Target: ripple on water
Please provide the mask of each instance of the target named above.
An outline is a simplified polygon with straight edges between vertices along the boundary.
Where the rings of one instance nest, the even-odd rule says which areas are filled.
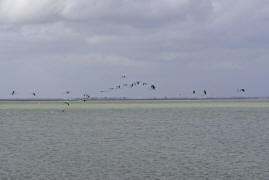
[[[26,104],[22,103],[0,104],[0,179],[112,179],[252,179],[262,179],[267,180],[269,176],[269,141],[269,114],[267,101],[170,101],[136,101],[134,102],[96,102],[86,105],[75,103],[63,113],[61,109],[63,104],[57,103]]]

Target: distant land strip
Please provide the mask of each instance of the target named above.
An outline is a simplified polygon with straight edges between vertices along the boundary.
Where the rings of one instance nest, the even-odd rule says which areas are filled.
[[[196,98],[172,98],[174,97],[168,98],[169,97],[165,98],[111,98],[107,97],[109,98],[91,98],[87,100],[90,101],[118,101],[118,100],[122,101],[129,100],[127,101],[134,100],[240,100],[247,99],[245,100],[253,99],[253,100],[257,99],[261,99],[268,100],[269,98],[269,97],[214,97]],[[16,99],[0,99],[0,101],[52,101],[56,102],[69,101],[83,101],[83,98],[74,98],[70,99],[56,98],[37,98],[33,99],[29,98],[20,98]]]

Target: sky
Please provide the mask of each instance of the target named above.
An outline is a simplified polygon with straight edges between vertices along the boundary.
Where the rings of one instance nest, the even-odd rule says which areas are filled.
[[[67,89],[72,92],[70,96],[79,97],[84,93],[97,97],[131,97],[136,98],[151,97],[193,97],[192,92],[194,88],[197,92],[196,97],[200,97],[205,88],[209,97],[230,97],[234,96],[269,97],[269,84],[267,80],[269,76],[269,50],[269,4],[267,0],[254,1],[250,0],[136,0],[12,0],[0,0],[0,98],[10,98],[12,90],[16,90],[16,98],[24,97],[31,97],[31,92],[38,92],[38,97],[47,98],[65,97],[64,93]],[[98,92],[125,83],[130,83],[137,80],[156,85],[157,89],[155,92],[148,87],[126,88],[105,93]],[[246,94],[238,93],[238,88],[246,88]],[[128,78],[120,78],[124,73]]]

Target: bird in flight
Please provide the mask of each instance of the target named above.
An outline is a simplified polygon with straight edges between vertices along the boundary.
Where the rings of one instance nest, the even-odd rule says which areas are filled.
[[[192,93],[195,94],[196,92],[194,89]]]
[[[207,91],[205,89],[204,91],[204,96],[208,95],[207,94]]]
[[[15,91],[13,90],[11,94],[13,97],[15,95]]]
[[[240,89],[239,91],[244,93],[245,91],[245,89]]]
[[[151,87],[152,90],[156,90],[156,86],[152,84]]]
[[[90,98],[91,97],[87,94],[82,95],[86,98]]]
[[[83,97],[83,102],[86,103],[86,101],[91,97],[87,94],[83,94],[84,98]]]

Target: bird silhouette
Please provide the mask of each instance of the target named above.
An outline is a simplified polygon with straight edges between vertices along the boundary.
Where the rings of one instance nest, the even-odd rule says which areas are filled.
[[[70,106],[70,103],[66,101],[66,102],[63,103],[69,106]]]
[[[245,89],[239,89],[241,90],[239,91],[244,93],[245,91]]]
[[[152,90],[156,90],[156,86],[152,84],[151,87]]]
[[[84,103],[91,97],[87,94],[83,94],[83,98],[84,96],[83,101]]]
[[[87,94],[83,94],[83,95],[85,98],[89,98],[91,97]]]
[[[68,90],[64,92],[63,93],[63,94],[68,95],[72,94],[70,93],[72,92]]]

